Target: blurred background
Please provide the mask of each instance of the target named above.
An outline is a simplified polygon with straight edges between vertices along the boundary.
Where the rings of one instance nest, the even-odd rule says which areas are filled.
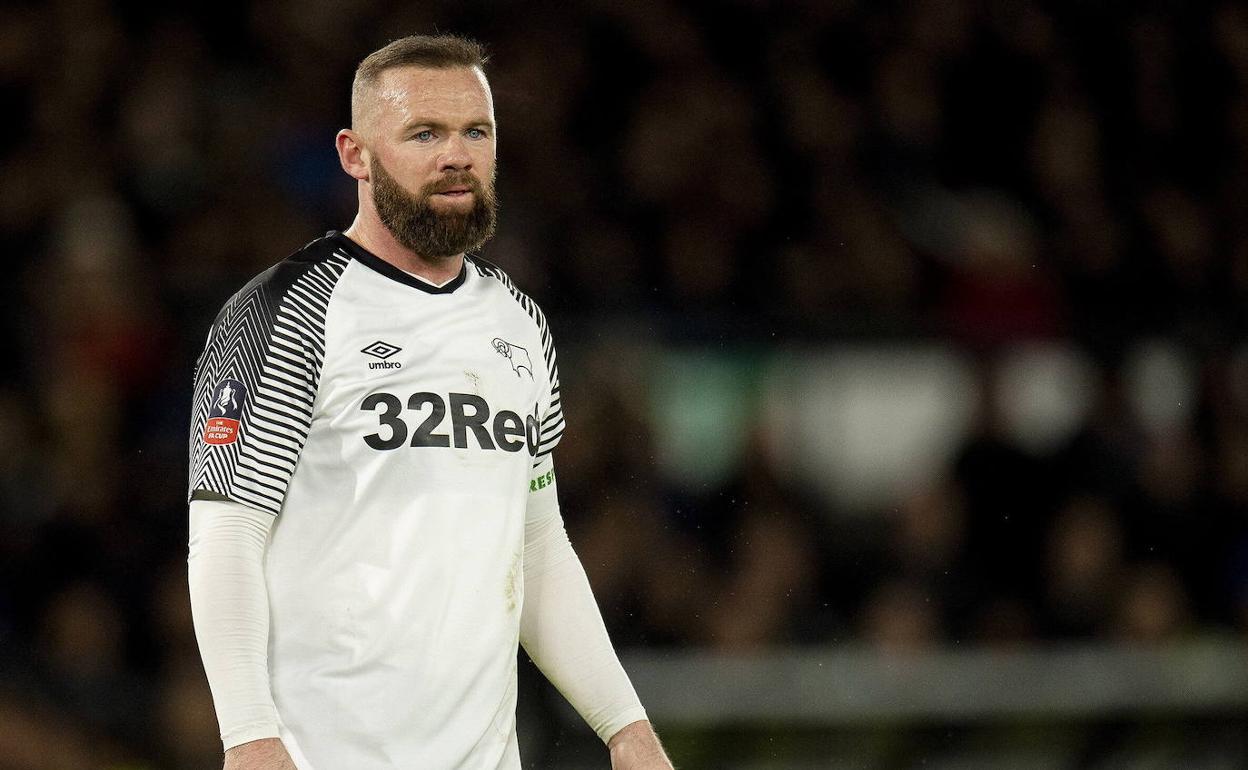
[[[472,34],[488,44],[500,132],[500,233],[484,250],[547,310],[559,347],[569,429],[556,455],[566,521],[626,664],[680,768],[1228,768],[1248,766],[1248,15],[1241,2],[972,0],[461,2],[194,2],[153,10],[148,3],[55,0],[5,4],[0,45],[0,238],[9,276],[0,291],[0,768],[212,769],[221,746],[191,627],[186,585],[186,444],[192,367],[216,310],[249,278],[318,235],[350,224],[356,188],[337,166],[332,136],[348,123],[350,76],[361,57],[397,36],[438,30]],[[606,767],[602,746],[523,657],[520,729],[527,768]]]

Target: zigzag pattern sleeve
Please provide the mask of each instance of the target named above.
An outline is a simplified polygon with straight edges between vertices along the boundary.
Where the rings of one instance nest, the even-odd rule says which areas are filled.
[[[325,313],[333,289],[349,259],[337,253],[316,262],[284,261],[259,277],[228,301],[214,324],[195,371],[190,446],[189,498],[198,490],[207,490],[276,516],[280,511],[287,487],[311,425],[312,413],[324,355]],[[204,430],[222,382],[233,379],[245,387],[236,439],[228,443],[207,443]]]
[[[549,387],[547,408],[541,419],[538,451],[534,460],[534,467],[540,464],[544,458],[551,454],[564,432],[565,424],[561,403],[560,384],[554,344],[545,315],[535,302],[517,288],[506,273],[492,263],[473,257],[472,262],[480,274],[498,280],[529,315],[538,326],[547,371]]]

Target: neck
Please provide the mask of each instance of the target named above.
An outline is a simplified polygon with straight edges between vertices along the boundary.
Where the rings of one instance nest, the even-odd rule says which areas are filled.
[[[419,276],[437,285],[441,285],[458,276],[462,269],[464,254],[442,258],[431,258],[418,254],[399,243],[392,234],[375,216],[371,217],[364,211],[360,211],[351,225],[343,234],[374,255],[402,270]]]

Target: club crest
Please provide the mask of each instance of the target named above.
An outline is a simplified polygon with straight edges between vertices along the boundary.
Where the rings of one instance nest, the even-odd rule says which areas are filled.
[[[508,360],[513,370],[519,378],[521,370],[526,371],[532,380],[534,376],[532,362],[528,350],[497,337],[492,340],[492,345],[497,352]]]

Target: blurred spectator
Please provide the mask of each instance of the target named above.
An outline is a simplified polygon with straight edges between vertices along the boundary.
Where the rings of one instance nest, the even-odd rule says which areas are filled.
[[[883,583],[872,592],[865,605],[860,632],[867,644],[882,653],[890,655],[907,654],[929,650],[946,639],[942,622],[943,607],[920,585],[909,581],[897,580]]]
[[[1124,537],[1116,513],[1105,501],[1092,498],[1077,498],[1067,503],[1058,514],[1047,539],[1046,612],[1048,634],[1055,638],[1088,639],[1104,631],[1124,586],[1126,566]]]
[[[1139,567],[1126,583],[1121,602],[1112,618],[1117,634],[1132,641],[1154,644],[1172,640],[1190,631],[1191,613],[1186,592],[1175,571],[1162,564],[1147,564]]]

